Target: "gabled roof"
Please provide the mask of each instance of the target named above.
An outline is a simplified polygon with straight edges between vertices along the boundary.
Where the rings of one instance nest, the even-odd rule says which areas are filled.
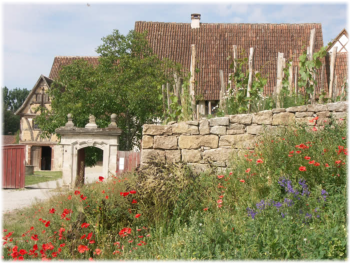
[[[331,43],[331,45],[327,48],[327,52],[331,51],[331,50],[337,41],[344,35],[347,37],[348,37],[348,33],[345,28],[344,28]],[[337,50],[338,53],[341,50]]]
[[[50,79],[57,80],[59,75],[59,71],[63,68],[61,67],[69,65],[74,61],[80,59],[82,59],[88,61],[88,63],[94,66],[97,66],[99,62],[98,61],[99,56],[56,56],[53,63],[49,76]]]
[[[38,86],[42,80],[45,82],[48,87],[50,87],[50,86],[53,81],[53,80],[41,74],[36,83],[29,94],[26,99],[21,106],[15,113],[15,115],[20,115],[21,111],[25,108],[30,101],[32,96],[35,92]]]
[[[194,76],[197,82],[197,86],[201,91],[204,96],[204,100],[219,100],[220,84],[219,70],[223,70],[225,83],[228,83],[228,74],[233,72],[229,67],[230,61],[227,60],[228,55],[232,57],[232,45],[237,45],[239,58],[245,57],[249,57],[249,48],[254,46],[254,71],[260,71],[264,75],[268,74],[268,82],[264,93],[271,94],[276,85],[277,65],[277,60],[278,52],[283,52],[286,59],[293,58],[293,66],[297,66],[299,57],[309,44],[310,36],[310,32],[314,27],[316,30],[316,35],[315,50],[319,50],[323,45],[322,27],[320,23],[308,24],[221,24],[200,23],[200,28],[191,29],[191,23],[171,23],[149,22],[139,21],[135,23],[135,31],[140,32],[148,31],[147,37],[154,52],[160,58],[168,58],[176,62],[181,63],[186,70],[190,71],[191,51],[191,44],[196,44],[196,67],[200,71]],[[243,56],[239,54],[244,48],[245,52]],[[262,70],[260,69],[264,64],[265,66]]]
[[[4,145],[15,144],[16,142],[16,135],[2,135],[3,146]]]

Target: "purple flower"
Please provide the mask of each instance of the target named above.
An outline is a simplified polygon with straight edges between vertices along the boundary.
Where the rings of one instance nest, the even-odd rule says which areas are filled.
[[[285,214],[283,213],[281,213],[282,218],[285,218]]]
[[[280,202],[276,202],[274,205],[277,209],[278,212],[279,210],[279,208],[283,206],[282,205]]]
[[[308,213],[306,213],[305,218],[310,219],[312,218],[312,215]]]
[[[256,204],[256,207],[260,210],[261,210],[265,209],[268,204],[264,202],[266,201],[262,200],[260,202]]]
[[[328,192],[327,192],[323,189],[322,188],[321,194],[324,199],[325,202],[328,194]]]
[[[253,220],[254,218],[255,220],[255,215],[258,213],[254,211],[255,210],[248,207],[247,209],[248,215],[249,216],[251,216]]]
[[[294,204],[293,200],[286,198],[285,197],[284,202],[287,206],[288,207],[292,206]]]
[[[308,189],[308,185],[307,187],[305,180],[299,180],[299,185],[301,185],[303,190],[302,192],[302,196],[306,195],[307,197],[310,193]]]
[[[286,179],[287,178],[281,177],[279,181],[278,182],[280,186],[284,187],[287,193],[291,193],[295,195],[293,196],[297,196],[299,193],[298,191],[293,188],[292,183],[291,181]]]

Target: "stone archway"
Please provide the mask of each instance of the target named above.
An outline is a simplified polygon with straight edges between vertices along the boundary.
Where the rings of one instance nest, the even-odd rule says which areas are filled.
[[[63,147],[63,156],[62,175],[64,184],[74,187],[78,171],[78,151],[87,147],[95,147],[101,149],[103,152],[103,175],[106,179],[110,175],[116,176],[117,154],[119,142],[119,137],[122,131],[120,128],[118,128],[115,121],[116,115],[112,113],[111,122],[107,128],[98,128],[95,122],[95,117],[90,114],[89,123],[83,128],[78,128],[74,126],[71,114],[68,114],[68,121],[65,126],[56,129],[56,133],[61,135],[61,144]]]

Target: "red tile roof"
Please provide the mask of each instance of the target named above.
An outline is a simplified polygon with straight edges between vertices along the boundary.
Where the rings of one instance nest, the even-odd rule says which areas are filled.
[[[239,55],[243,48],[245,51],[243,57],[249,57],[249,47],[255,47],[254,58],[254,71],[259,71],[264,64],[265,66],[261,71],[263,75],[268,74],[268,83],[265,89],[265,93],[271,94],[276,86],[277,64],[277,60],[278,52],[283,52],[286,59],[293,58],[293,66],[298,66],[298,58],[302,52],[302,47],[309,45],[310,31],[315,27],[316,33],[315,51],[323,46],[323,40],[321,24],[213,24],[201,23],[199,29],[191,29],[191,23],[173,23],[145,22],[139,21],[135,23],[135,31],[140,32],[148,31],[148,39],[154,51],[161,59],[166,57],[176,62],[181,63],[189,72],[191,57],[191,44],[196,44],[196,66],[199,70],[195,77],[198,83],[197,87],[203,91],[205,100],[219,100],[220,84],[219,71],[221,68],[224,72],[224,80],[227,84],[228,78],[228,74],[233,71],[228,67],[230,63],[227,59],[228,56],[232,56],[232,45],[237,45]]]
[[[15,144],[16,142],[16,135],[2,135],[3,145]]]
[[[59,72],[62,68],[62,67],[70,64],[74,61],[80,59],[86,60],[90,64],[97,66],[99,62],[98,61],[99,56],[86,56],[82,57],[76,56],[56,56],[54,59],[54,60],[50,73],[49,77],[50,79],[57,80]]]

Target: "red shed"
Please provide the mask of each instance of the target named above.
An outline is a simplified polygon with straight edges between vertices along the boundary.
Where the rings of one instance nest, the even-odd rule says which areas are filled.
[[[24,188],[25,186],[25,145],[4,145],[3,148],[3,175],[2,173],[3,188]]]

